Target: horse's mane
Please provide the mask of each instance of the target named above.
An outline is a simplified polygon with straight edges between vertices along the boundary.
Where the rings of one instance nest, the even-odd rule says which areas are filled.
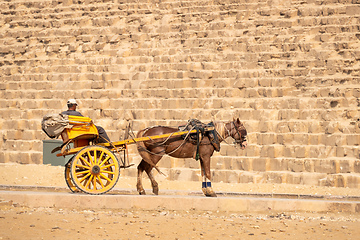
[[[224,122],[216,121],[212,122],[214,123],[215,129],[222,138],[226,137],[225,136],[225,125],[226,123]]]

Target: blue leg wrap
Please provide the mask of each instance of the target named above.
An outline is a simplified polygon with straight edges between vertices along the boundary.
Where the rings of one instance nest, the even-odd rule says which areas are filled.
[[[206,188],[206,182],[202,182],[202,188]]]
[[[211,187],[211,182],[207,182],[207,187]]]

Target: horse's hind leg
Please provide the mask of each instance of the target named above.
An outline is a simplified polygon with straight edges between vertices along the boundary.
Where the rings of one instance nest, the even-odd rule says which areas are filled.
[[[152,173],[152,170],[154,167],[147,163],[146,162],[147,167],[145,168],[144,169],[148,176],[151,182],[152,187],[153,189],[153,193],[156,195],[158,195],[159,189],[158,184],[154,177]],[[151,162],[155,165],[159,162],[162,157],[161,155],[153,155],[151,158]]]
[[[157,196],[159,191],[158,184],[153,176],[152,171],[153,167],[149,164],[143,160],[142,160],[138,166],[137,186],[137,190],[141,196],[146,194],[142,184],[142,175],[144,171],[146,172],[151,182],[152,187],[153,189],[153,193]]]
[[[145,195],[146,193],[143,187],[142,182],[142,176],[144,169],[144,164],[146,163],[143,159],[138,166],[137,169],[138,169],[137,182],[137,191],[138,191],[140,195]]]
[[[153,193],[156,195],[158,195],[159,189],[158,184],[153,176],[151,169],[149,172],[147,172],[149,179],[150,179],[153,190]]]

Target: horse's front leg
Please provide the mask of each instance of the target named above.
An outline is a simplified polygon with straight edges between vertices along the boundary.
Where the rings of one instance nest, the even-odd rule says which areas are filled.
[[[210,158],[206,158],[204,159],[200,159],[201,167],[201,172],[203,180],[202,185],[202,190],[205,196],[210,197],[217,197],[216,193],[213,191],[211,183],[210,163]]]
[[[138,169],[137,182],[137,186],[136,184],[137,190],[138,191],[140,195],[146,195],[146,193],[143,187],[142,182],[142,175],[144,170],[143,168],[143,164],[141,164],[145,161],[143,159],[138,166],[137,169]]]

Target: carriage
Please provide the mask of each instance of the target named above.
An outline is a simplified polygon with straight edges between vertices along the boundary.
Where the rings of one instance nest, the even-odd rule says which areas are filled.
[[[128,161],[127,150],[127,145],[151,141],[167,139],[179,136],[188,136],[192,134],[199,134],[199,128],[194,128],[179,130],[171,133],[132,138],[114,142],[100,143],[97,140],[99,136],[97,129],[92,120],[87,117],[74,116],[68,115],[66,121],[67,127],[62,128],[60,135],[63,141],[61,146],[54,149],[52,153],[59,151],[61,152],[56,154],[57,157],[73,155],[65,166],[65,180],[69,188],[73,192],[82,192],[95,195],[103,194],[111,190],[116,184],[120,175],[120,169],[132,166]],[[206,126],[202,131],[214,131],[214,126]],[[42,123],[44,132],[51,137]],[[156,167],[153,163],[152,167]]]

